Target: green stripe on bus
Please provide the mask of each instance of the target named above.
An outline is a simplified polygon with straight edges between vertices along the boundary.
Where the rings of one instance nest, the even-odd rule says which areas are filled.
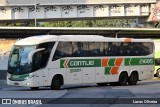
[[[65,60],[63,59],[61,60],[60,61],[60,68],[64,68],[64,64]]]
[[[128,66],[133,65],[131,66],[138,65],[154,65],[154,58],[130,58],[132,59],[128,58],[125,58],[125,66]]]
[[[115,61],[116,59],[115,58],[111,58],[108,63],[109,66],[114,66],[115,65]]]
[[[61,60],[60,61],[60,68],[68,68],[83,67],[100,67],[102,66],[101,61],[102,63],[102,59],[65,59],[67,60],[63,59]],[[154,65],[154,58],[124,58],[124,66],[128,66],[143,65]],[[116,58],[110,58],[108,64],[108,66],[115,66],[115,64]]]
[[[125,64],[123,65],[128,66],[131,64],[129,63],[131,58],[125,58]]]
[[[111,67],[105,67],[105,75],[109,75],[110,73]]]

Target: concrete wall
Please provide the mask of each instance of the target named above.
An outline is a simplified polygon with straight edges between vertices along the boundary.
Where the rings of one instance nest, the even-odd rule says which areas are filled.
[[[6,5],[7,1],[6,3],[6,0],[0,0],[0,5]]]
[[[16,40],[14,39],[0,39],[0,55],[1,55],[3,51],[10,50],[11,50],[12,47]]]
[[[7,75],[5,74],[4,74],[3,70],[7,70],[8,60],[8,54],[5,56],[3,60],[2,59],[1,55],[2,53],[3,52],[7,50],[11,50],[12,47],[16,40],[14,39],[0,39],[0,71],[1,75],[0,73],[1,76],[3,71],[3,75]]]

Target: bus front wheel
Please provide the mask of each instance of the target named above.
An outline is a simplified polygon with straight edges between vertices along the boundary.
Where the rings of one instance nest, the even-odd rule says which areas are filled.
[[[156,76],[160,78],[160,68],[159,68],[156,73],[158,75]]]
[[[58,76],[54,76],[56,77],[53,77],[51,85],[51,89],[54,90],[59,90],[60,89],[62,84],[62,79]]]

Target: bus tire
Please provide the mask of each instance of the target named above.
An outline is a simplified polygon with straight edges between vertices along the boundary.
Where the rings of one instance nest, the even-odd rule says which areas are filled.
[[[118,85],[119,84],[121,86],[123,86],[127,84],[128,80],[128,74],[126,72],[122,72],[119,77]]]
[[[97,83],[98,86],[107,86],[109,84],[107,83]]]
[[[54,90],[60,90],[62,83],[62,79],[58,76],[54,76],[56,77],[53,77],[51,85],[51,89]]]
[[[136,85],[138,80],[138,76],[137,72],[132,72],[128,79],[128,84],[131,85]]]
[[[38,90],[40,88],[38,87],[30,87],[31,90]]]
[[[158,69],[157,70],[156,75],[158,75],[156,76],[160,78],[160,68]]]

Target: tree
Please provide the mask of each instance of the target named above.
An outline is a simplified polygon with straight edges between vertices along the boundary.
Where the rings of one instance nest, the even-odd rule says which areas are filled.
[[[130,27],[130,24],[133,23],[134,20],[132,19],[112,19],[108,20],[105,19],[101,20],[81,20],[65,21],[57,21],[51,22],[37,23],[37,27]],[[32,27],[34,26],[34,22],[26,22],[24,23],[0,23],[0,26],[28,26]]]

